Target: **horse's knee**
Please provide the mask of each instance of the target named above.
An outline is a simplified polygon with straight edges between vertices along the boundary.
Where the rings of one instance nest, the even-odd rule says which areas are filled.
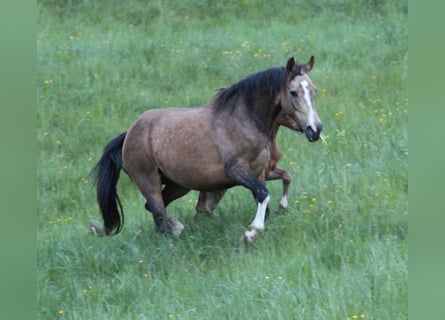
[[[254,196],[257,202],[261,203],[265,202],[264,201],[269,195],[268,189],[265,187],[258,189],[256,193]]]
[[[292,176],[291,175],[288,171],[284,170],[283,169],[283,173],[282,177],[283,183],[287,184],[287,185],[291,183]]]

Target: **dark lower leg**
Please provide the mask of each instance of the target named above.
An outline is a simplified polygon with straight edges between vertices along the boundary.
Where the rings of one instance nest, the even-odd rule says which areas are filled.
[[[167,215],[165,211],[166,210],[161,210],[157,209],[151,204],[148,202],[146,202],[145,205],[146,210],[150,211],[152,214],[155,226],[155,231],[161,233],[165,233],[169,231],[169,226],[167,222]]]

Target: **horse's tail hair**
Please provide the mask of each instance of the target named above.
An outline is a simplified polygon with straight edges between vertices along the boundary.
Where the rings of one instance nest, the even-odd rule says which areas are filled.
[[[97,201],[103,218],[105,231],[105,235],[116,234],[120,232],[124,223],[124,217],[122,205],[118,195],[116,186],[119,179],[120,172],[123,168],[122,157],[122,148],[126,135],[126,131],[113,139],[105,146],[102,156],[92,171],[95,179],[97,192]]]

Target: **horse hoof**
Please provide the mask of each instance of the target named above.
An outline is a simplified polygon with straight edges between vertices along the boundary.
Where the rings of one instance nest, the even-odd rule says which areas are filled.
[[[288,201],[286,197],[283,197],[280,202],[280,208],[285,209],[288,207]]]
[[[89,227],[89,231],[91,235],[98,236],[104,236],[105,234],[105,232],[103,228],[101,227],[96,223],[92,221],[91,220]]]
[[[246,245],[249,245],[253,243],[257,237],[258,235],[258,230],[252,226],[249,226],[248,230],[246,230],[242,238],[243,238],[244,241]]]
[[[200,209],[195,211],[197,212],[196,213],[194,217],[195,220],[200,220],[198,219],[210,217],[212,216],[212,212],[208,210],[204,210]]]
[[[181,234],[184,228],[184,225],[175,218],[171,217],[169,217],[167,221],[169,226],[169,228],[172,234],[177,237]]]

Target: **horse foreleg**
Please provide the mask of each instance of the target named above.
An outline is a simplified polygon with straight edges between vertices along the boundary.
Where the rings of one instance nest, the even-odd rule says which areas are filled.
[[[270,196],[268,195],[262,202],[258,202],[257,212],[255,217],[254,219],[245,232],[243,237],[246,244],[251,244],[256,238],[260,231],[264,230],[264,223],[266,216],[266,212],[269,200],[270,200]]]
[[[254,219],[245,232],[243,238],[246,244],[251,244],[255,240],[258,235],[264,228],[264,223],[266,216],[266,212],[268,208],[268,204],[270,199],[269,192],[266,187],[264,182],[264,171],[261,177],[261,180],[257,177],[245,166],[239,164],[226,168],[225,172],[228,177],[234,180],[239,184],[242,185],[251,191],[258,204],[257,208],[257,212]]]
[[[291,174],[286,170],[282,169],[278,167],[276,167],[268,173],[266,177],[266,180],[272,180],[281,179],[283,184],[282,199],[281,197],[280,203],[280,207],[285,208],[287,208],[288,204],[288,190],[291,180]]]

